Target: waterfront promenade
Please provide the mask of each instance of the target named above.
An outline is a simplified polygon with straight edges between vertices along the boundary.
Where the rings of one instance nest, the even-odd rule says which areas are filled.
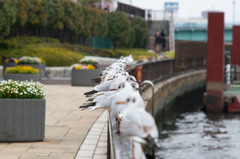
[[[83,103],[87,101],[83,93],[93,89],[93,87],[73,87],[69,84],[59,85],[50,85],[46,85],[46,116],[45,139],[41,142],[31,142],[9,143],[0,143],[0,159],[76,159],[107,159],[107,121],[108,115],[107,111],[101,110],[97,110],[90,112],[86,110],[81,111],[78,107]]]

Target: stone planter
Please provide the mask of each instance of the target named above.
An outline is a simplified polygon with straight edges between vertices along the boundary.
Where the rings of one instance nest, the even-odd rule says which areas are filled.
[[[21,74],[15,73],[13,74],[4,74],[3,76],[4,80],[8,80],[11,79],[17,81],[27,81],[25,80],[32,81],[30,80],[35,81],[39,81],[39,74]]]
[[[71,80],[72,86],[92,86],[96,85],[90,80],[96,78],[100,73],[100,69],[91,70],[85,69],[77,69],[73,68],[71,74],[72,79]]]
[[[11,67],[17,66],[17,64],[15,63],[4,63],[3,66],[3,73],[5,73],[6,68]]]
[[[44,139],[45,131],[45,118],[46,100],[44,99],[22,99],[0,98],[0,141],[3,142],[12,142],[35,141],[41,141]]]
[[[20,65],[30,66],[34,68],[39,69],[39,77],[41,80],[42,74],[42,70],[43,68],[42,64],[17,64]]]
[[[42,63],[40,64],[41,66],[41,72],[40,70],[41,74],[40,78],[45,77],[46,67],[46,63]]]

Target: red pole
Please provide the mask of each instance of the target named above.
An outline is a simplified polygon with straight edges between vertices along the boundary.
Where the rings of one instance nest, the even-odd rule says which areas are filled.
[[[233,37],[232,46],[232,65],[239,65],[240,67],[240,26],[233,26],[232,37]]]
[[[206,108],[207,112],[222,112],[223,110],[223,102],[224,80],[224,13],[222,12],[211,12],[213,13],[208,13],[208,32],[207,53],[207,95]]]
[[[142,73],[142,66],[138,66],[137,68],[136,66],[136,79],[140,86],[141,83]]]

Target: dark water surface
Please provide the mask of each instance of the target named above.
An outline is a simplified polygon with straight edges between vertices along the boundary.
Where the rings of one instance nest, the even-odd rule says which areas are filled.
[[[157,159],[240,159],[240,115],[234,114],[221,114],[217,115],[209,114],[199,111],[196,112],[189,112],[178,115],[176,118],[169,120],[163,124],[162,129],[158,131],[160,131],[160,139],[161,149],[155,153]]]

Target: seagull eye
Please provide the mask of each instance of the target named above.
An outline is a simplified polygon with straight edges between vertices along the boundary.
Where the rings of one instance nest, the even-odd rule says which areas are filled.
[[[133,103],[137,102],[136,101],[135,97],[133,100]]]

